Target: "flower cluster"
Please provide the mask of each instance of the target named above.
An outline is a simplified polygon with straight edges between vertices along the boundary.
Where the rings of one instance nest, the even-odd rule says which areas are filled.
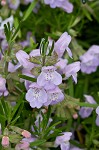
[[[46,106],[55,104],[64,100],[64,95],[62,91],[59,87],[59,86],[62,82],[62,74],[65,74],[66,77],[63,79],[67,79],[71,76],[72,76],[74,81],[77,83],[77,73],[80,69],[80,62],[75,62],[71,64],[67,65],[67,60],[62,58],[63,55],[66,49],[70,57],[72,57],[72,53],[68,46],[71,40],[71,36],[66,32],[62,34],[58,41],[56,41],[51,55],[50,57],[47,53],[49,52],[46,52],[46,56],[45,54],[44,58],[40,52],[40,49],[33,50],[29,55],[25,52],[21,50],[16,53],[16,57],[18,61],[19,67],[22,66],[23,66],[23,74],[30,76],[37,80],[37,82],[25,81],[25,85],[27,90],[26,96],[26,100],[29,102],[31,107],[34,108],[39,108],[43,106]],[[52,60],[51,65],[49,63],[48,58]],[[37,68],[39,70],[37,74],[36,76],[35,74],[35,69],[37,72]],[[56,62],[53,61],[52,58],[56,60]],[[48,51],[48,49],[45,50]]]
[[[57,8],[55,7],[62,8],[65,12],[70,13],[73,11],[73,4],[68,1],[70,0],[44,0],[44,3],[48,5],[50,5],[51,8]],[[23,0],[22,2],[19,0],[8,0],[7,2],[4,0],[2,0],[1,3],[1,5],[6,5],[7,4],[9,8],[14,10],[18,9],[18,8],[21,3],[25,5],[26,5],[34,1],[35,0]],[[38,2],[37,4],[33,11],[36,12],[37,12],[37,11],[40,6]]]

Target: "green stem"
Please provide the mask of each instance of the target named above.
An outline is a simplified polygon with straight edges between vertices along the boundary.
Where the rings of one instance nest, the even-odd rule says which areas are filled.
[[[74,90],[72,78],[70,78],[69,81],[69,95],[73,97],[74,95]]]
[[[8,74],[8,62],[5,57],[5,61],[4,72],[6,78]],[[8,56],[9,57],[11,52],[10,45],[8,45],[7,57]]]
[[[88,89],[89,80],[89,76],[87,75],[86,74],[84,85],[84,93],[87,93]]]

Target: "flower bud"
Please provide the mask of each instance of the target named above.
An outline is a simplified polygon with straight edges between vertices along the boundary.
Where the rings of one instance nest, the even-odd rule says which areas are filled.
[[[78,114],[76,112],[74,115],[73,113],[73,118],[76,119],[78,118]]]
[[[1,4],[2,6],[6,5],[6,0],[1,0]]]
[[[7,136],[3,136],[1,144],[2,144],[2,146],[6,148],[7,147],[9,147],[9,137]]]
[[[23,130],[22,135],[26,138],[30,138],[31,137],[31,133],[26,130]]]

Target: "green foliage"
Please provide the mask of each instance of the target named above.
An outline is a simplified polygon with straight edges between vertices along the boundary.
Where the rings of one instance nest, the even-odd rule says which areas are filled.
[[[7,97],[0,97],[0,120],[2,132],[2,135],[0,135],[0,141],[2,137],[8,130],[10,141],[12,144],[12,148],[8,148],[11,150],[23,138],[19,132],[16,132],[16,127],[19,131],[19,129],[25,129],[31,132],[36,139],[36,141],[30,143],[30,147],[37,150],[58,149],[54,147],[54,142],[56,137],[60,135],[64,132],[74,130],[74,135],[75,139],[70,141],[70,143],[80,148],[83,148],[95,150],[99,149],[99,127],[95,125],[96,115],[95,110],[99,104],[99,67],[96,72],[89,75],[84,74],[80,72],[78,74],[78,81],[77,85],[74,85],[71,79],[63,83],[59,86],[61,90],[65,90],[65,98],[62,102],[52,106],[47,107],[43,107],[45,112],[42,112],[42,110],[38,110],[35,108],[32,109],[26,101],[25,98],[26,90],[23,83],[20,83],[20,78],[27,81],[36,82],[37,79],[21,74],[20,67],[17,72],[9,73],[8,70],[8,63],[11,62],[15,65],[17,64],[16,56],[16,52],[22,49],[29,54],[32,49],[40,48],[41,56],[34,57],[30,57],[29,61],[39,65],[31,70],[31,73],[37,77],[40,74],[42,66],[50,66],[55,65],[58,59],[58,55],[53,51],[54,47],[54,40],[57,40],[63,32],[67,32],[71,35],[72,39],[70,46],[73,54],[73,60],[69,59],[69,63],[74,61],[78,61],[80,56],[84,54],[88,49],[92,45],[99,45],[99,35],[97,31],[99,30],[99,1],[79,0],[71,0],[71,3],[73,3],[74,7],[73,13],[69,14],[59,8],[52,9],[49,5],[46,5],[39,1],[40,6],[37,13],[34,13],[33,10],[38,3],[39,2],[35,0],[30,4],[25,6],[22,2],[17,11],[9,9],[7,5],[0,7],[0,16],[4,19],[8,17],[13,13],[14,19],[14,26],[11,30],[9,22],[4,25],[4,30],[6,38],[8,45],[7,51],[3,52],[0,44],[0,53],[5,54],[1,62],[0,60],[0,74],[6,79],[6,83],[9,94]],[[80,107],[90,107],[94,109],[92,115],[85,119],[81,119],[79,115],[79,111]],[[86,103],[83,99],[84,94],[92,95],[96,99],[97,104],[92,104]],[[26,40],[26,34],[28,31],[32,32],[33,38],[32,35],[29,39],[29,46],[24,47],[20,46],[20,42]],[[38,125],[36,125],[35,121],[38,114],[42,115],[38,120]],[[53,40],[52,46],[49,47],[48,37]],[[78,114],[78,118],[74,119],[73,117],[74,114]],[[34,36],[36,39],[36,43],[33,39]],[[12,102],[16,103],[14,107]],[[66,58],[69,56],[65,55],[64,57]],[[50,118],[52,118],[52,122],[50,122]],[[31,130],[31,126],[32,126],[34,130]],[[0,145],[0,149],[2,149],[1,144]],[[1,60],[1,54],[0,57]]]

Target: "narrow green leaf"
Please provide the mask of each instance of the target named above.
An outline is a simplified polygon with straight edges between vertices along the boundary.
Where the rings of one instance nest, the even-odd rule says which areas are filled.
[[[12,116],[12,120],[15,114],[19,108],[22,102],[22,101],[19,100],[18,102],[14,107],[14,109],[11,116]]]
[[[17,17],[15,17],[14,20],[14,25],[16,29],[17,29],[19,25],[19,21]],[[17,34],[20,38],[21,36],[21,30],[19,28],[19,32],[18,30]]]
[[[36,79],[25,75],[19,74],[18,76],[23,79],[28,80],[34,82],[36,82]]]
[[[38,146],[43,144],[47,141],[44,139],[42,140],[37,140],[33,142],[30,143],[31,148],[33,146]]]
[[[3,115],[0,114],[0,122],[5,121],[8,119]]]
[[[23,21],[25,21],[29,16],[32,12],[34,8],[36,5],[36,1],[34,0],[30,5],[25,14],[22,20]]]
[[[21,26],[22,21],[21,20],[17,28],[12,36],[11,40],[14,41],[16,39],[17,35],[18,32]]]
[[[51,56],[52,53],[54,48],[54,41],[53,41],[51,49],[49,50],[49,54],[47,55]]]
[[[17,116],[11,123],[11,125],[14,125],[16,122],[20,117],[21,116]]]

